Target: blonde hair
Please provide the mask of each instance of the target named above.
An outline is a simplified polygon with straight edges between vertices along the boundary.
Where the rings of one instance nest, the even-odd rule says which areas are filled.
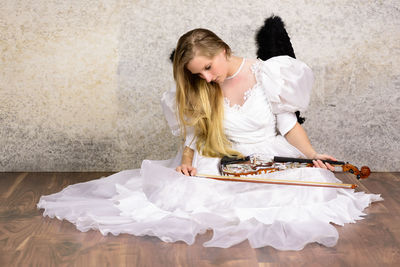
[[[206,29],[194,29],[181,36],[176,47],[173,63],[173,68],[174,78],[176,82],[176,101],[182,133],[186,137],[186,126],[193,126],[196,139],[196,148],[202,155],[212,157],[235,156],[241,156],[241,154],[231,148],[231,144],[224,132],[223,121],[224,116],[223,97],[219,84],[212,82],[208,83],[197,75],[193,75],[187,68],[187,64],[196,56],[200,55],[205,57],[212,58],[225,49],[226,57],[231,56],[231,51],[230,47],[212,32]]]

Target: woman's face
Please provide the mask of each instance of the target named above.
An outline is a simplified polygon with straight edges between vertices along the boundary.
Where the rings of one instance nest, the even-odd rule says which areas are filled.
[[[222,84],[227,76],[228,70],[228,64],[225,53],[225,49],[220,52],[212,58],[210,58],[203,56],[196,56],[187,64],[187,68],[193,75],[197,75],[208,82],[214,82]]]

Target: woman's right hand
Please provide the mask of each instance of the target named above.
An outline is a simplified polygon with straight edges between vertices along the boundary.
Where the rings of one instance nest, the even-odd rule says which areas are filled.
[[[320,168],[327,169],[331,171],[335,171],[335,167],[328,163],[323,163],[322,160],[326,160],[337,161],[337,159],[329,155],[323,154],[318,154],[316,153],[313,158],[314,159],[313,161],[314,167]]]
[[[181,166],[176,167],[176,171],[188,176],[195,176],[197,172],[197,169],[194,167],[190,165],[184,164],[179,165]]]

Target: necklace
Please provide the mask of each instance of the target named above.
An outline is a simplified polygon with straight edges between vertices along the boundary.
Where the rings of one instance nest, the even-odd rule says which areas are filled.
[[[226,79],[228,80],[233,78],[238,75],[243,67],[245,62],[245,58],[243,58],[242,62],[238,69],[234,74],[230,76],[225,78]]]

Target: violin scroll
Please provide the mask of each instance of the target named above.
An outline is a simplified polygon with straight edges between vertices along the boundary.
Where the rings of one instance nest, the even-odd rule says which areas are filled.
[[[356,175],[357,179],[363,179],[367,178],[370,174],[371,172],[369,167],[367,166],[362,166],[361,168],[361,172],[358,168],[351,164],[347,163],[342,166],[343,171],[345,172],[349,172],[355,175]]]
[[[360,178],[363,179],[367,178],[370,174],[371,172],[369,167],[367,166],[362,166],[361,169],[360,174],[361,172],[361,174]]]

